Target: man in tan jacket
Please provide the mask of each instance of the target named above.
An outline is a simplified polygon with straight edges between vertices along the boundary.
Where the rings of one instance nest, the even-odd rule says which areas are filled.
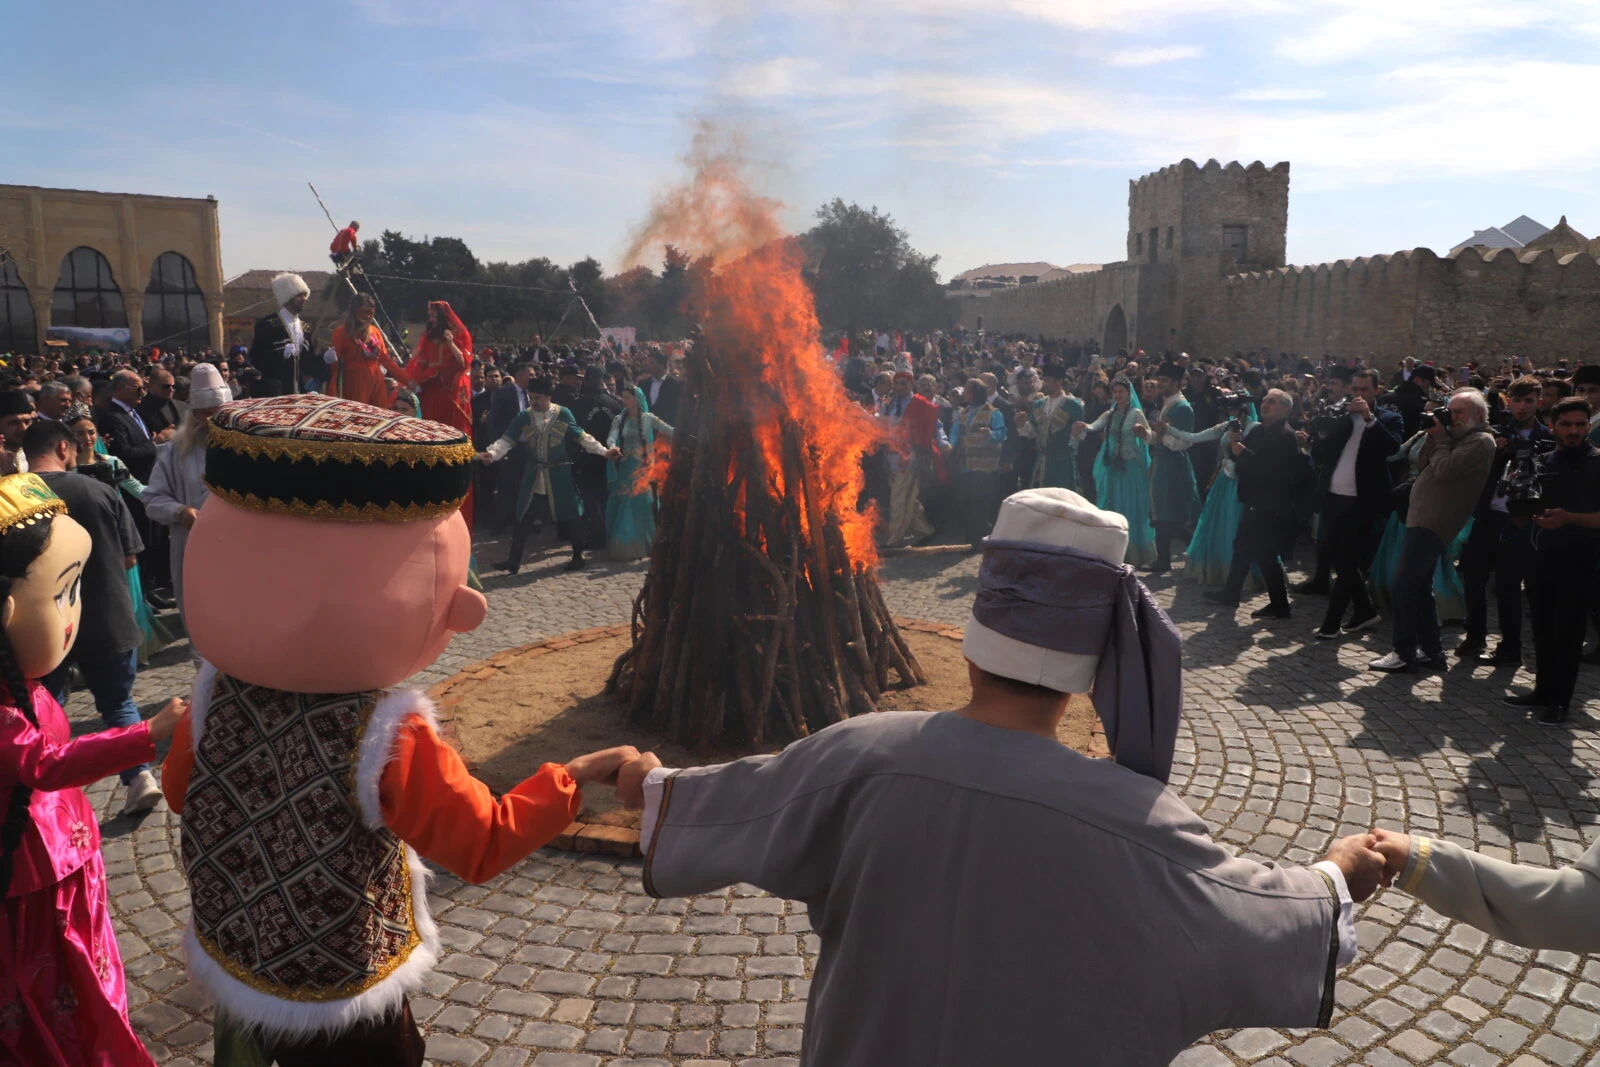
[[[1480,496],[1495,454],[1494,438],[1487,432],[1488,404],[1482,393],[1475,389],[1459,389],[1450,398],[1447,418],[1424,415],[1424,429],[1430,438],[1423,446],[1420,471],[1411,488],[1404,540],[1391,584],[1393,651],[1369,664],[1371,670],[1408,673],[1420,666],[1446,668],[1433,589],[1433,577],[1441,555],[1469,519]]]
[[[1467,923],[1495,937],[1524,947],[1586,953],[1600,952],[1600,842],[1594,845],[1568,869],[1552,870],[1508,863],[1432,838],[1377,829],[1376,850],[1386,858],[1386,878],[1444,916]]]

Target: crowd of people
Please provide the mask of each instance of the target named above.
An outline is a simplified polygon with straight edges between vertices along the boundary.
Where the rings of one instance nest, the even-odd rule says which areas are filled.
[[[1464,619],[1457,658],[1502,669],[1522,664],[1525,605],[1537,667],[1535,689],[1506,698],[1552,726],[1571,710],[1600,558],[1600,366],[1372,367],[1249,353],[1229,359],[1099,352],[1089,345],[957,332],[844,338],[828,357],[884,443],[863,459],[864,493],[885,547],[943,541],[986,552],[966,641],[972,702],[944,716],[862,716],[770,756],[678,772],[627,746],[552,765],[496,800],[436,735],[418,696],[391,689],[484,615],[484,599],[461,584],[421,639],[384,641],[380,584],[468,579],[469,529],[511,535],[502,568],[514,573],[542,529],[570,544],[574,570],[595,550],[637,560],[655,541],[651,472],[685,396],[670,344],[615,349],[596,341],[481,348],[446,301],[432,302],[415,351],[393,352],[360,295],[322,345],[302,320],[305,283],[288,274],[273,281],[280,304],[243,352],[9,357],[0,403],[0,579],[9,595],[0,648],[0,781],[12,786],[0,854],[10,948],[0,965],[0,1049],[33,1063],[145,1062],[130,1026],[92,813],[77,786],[119,772],[125,812],[147,812],[164,795],[184,820],[186,875],[206,878],[206,826],[272,816],[205,784],[239,756],[178,700],[144,723],[130,695],[142,655],[161,640],[159,610],[209,623],[214,650],[240,666],[198,665],[205,719],[258,730],[346,698],[377,695],[375,731],[349,725],[345,760],[310,769],[286,746],[268,745],[279,774],[317,773],[361,808],[360,849],[390,899],[413,899],[399,841],[472,882],[493,876],[551,837],[577,815],[580,785],[610,783],[641,816],[649,892],[690,894],[741,881],[809,901],[847,884],[849,901],[812,912],[823,946],[805,1042],[813,1063],[1042,1058],[1060,1050],[1061,1028],[1035,1010],[1038,989],[1064,987],[1085,1063],[1158,1063],[1219,1026],[1328,1024],[1334,970],[1358,954],[1351,906],[1390,881],[1510,941],[1582,952],[1599,946],[1590,878],[1500,863],[1445,843],[1380,829],[1339,840],[1313,868],[1265,866],[1227,854],[1165,789],[1181,715],[1180,637],[1131,568],[1195,581],[1224,609],[1264,590],[1259,619],[1289,619],[1292,594],[1325,599],[1316,638],[1333,640],[1389,622],[1391,649],[1370,667],[1391,672],[1447,667],[1441,622]],[[300,447],[325,450],[328,484],[400,532],[381,536],[293,500],[270,502],[270,519],[229,503],[215,522],[288,560],[304,549],[272,540],[290,522],[309,545],[353,561],[380,544],[403,557],[422,536],[451,575],[351,566],[270,589],[250,574],[252,608],[321,602],[371,647],[306,655],[271,627],[294,625],[232,603],[233,565],[211,545],[204,590],[184,587],[185,553],[207,493],[207,450],[229,451],[233,493],[277,476],[234,438],[279,433],[270,411],[220,407],[243,397],[283,397],[299,411],[353,400],[447,425],[423,446],[401,430],[386,443],[470,468],[413,516],[386,503],[366,465],[377,440],[306,435]],[[433,962],[424,893],[398,912],[414,938],[338,937],[342,963],[385,999],[329,991],[317,974],[260,986],[269,964],[236,901],[198,894],[189,964],[228,1010],[216,1020],[218,1063],[421,1062],[423,1044],[405,1001]],[[1067,910],[1110,930],[1157,923],[1135,952],[1068,924],[1040,939],[1027,909],[987,908],[974,941],[969,900],[1059,891],[1077,885]],[[1070,693],[1093,690],[1118,766],[1037,747],[1054,737]],[[75,678],[89,690],[108,730],[74,741],[60,708]],[[922,1017],[964,975],[965,1022],[940,1030]],[[927,823],[930,810],[946,832],[889,866],[871,860]],[[1110,1028],[1132,988],[1145,1000],[1193,1007]],[[973,890],[907,911],[898,903],[964,871]],[[155,741],[174,741],[159,785],[151,772]],[[1286,567],[1304,547],[1306,579],[1290,590]],[[272,845],[276,863],[301,847],[293,835]],[[1096,857],[1097,878],[1072,877],[1084,854]],[[964,757],[980,745],[997,757],[978,769]],[[841,824],[865,848],[834,848]]]
[[[1523,619],[1529,614],[1538,672],[1535,690],[1505,697],[1548,726],[1567,721],[1580,661],[1600,662],[1600,648],[1582,653],[1589,622],[1600,625],[1595,580],[1600,541],[1600,365],[1537,367],[1519,356],[1497,365],[1436,366],[1408,359],[1390,373],[1359,363],[1248,353],[1224,359],[1138,352],[1104,355],[1086,345],[941,333],[926,337],[863,337],[834,348],[846,386],[887,428],[888,444],[868,461],[868,496],[877,505],[881,540],[890,547],[941,540],[980,547],[1005,496],[1030,486],[1070,488],[1130,522],[1125,563],[1202,584],[1207,599],[1234,609],[1257,589],[1268,597],[1251,617],[1287,620],[1292,611],[1287,570],[1305,549],[1307,576],[1292,591],[1325,600],[1315,638],[1334,640],[1388,623],[1392,649],[1369,664],[1377,672],[1448,668],[1441,625],[1462,622],[1466,634],[1452,651],[1460,661],[1508,669],[1524,663]],[[1498,641],[1490,648],[1489,589],[1493,584]]]

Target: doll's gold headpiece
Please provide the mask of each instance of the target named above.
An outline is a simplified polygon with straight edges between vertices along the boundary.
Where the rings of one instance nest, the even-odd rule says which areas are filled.
[[[57,514],[66,513],[67,505],[38,475],[26,473],[0,477],[0,534],[52,518]]]

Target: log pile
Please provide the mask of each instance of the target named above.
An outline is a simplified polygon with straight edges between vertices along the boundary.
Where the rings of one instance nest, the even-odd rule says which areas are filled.
[[[685,390],[661,496],[661,507],[649,571],[632,613],[632,646],[616,661],[607,688],[625,702],[633,720],[698,751],[765,746],[801,737],[851,716],[873,712],[883,691],[925,683],[925,674],[889,614],[871,560],[852,559],[829,493],[818,483],[821,445],[789,409],[797,398],[775,396],[773,387],[735,347],[702,334],[685,357]]]

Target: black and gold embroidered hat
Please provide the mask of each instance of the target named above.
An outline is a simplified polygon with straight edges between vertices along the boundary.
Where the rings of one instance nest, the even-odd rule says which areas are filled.
[[[256,511],[338,522],[404,522],[446,515],[460,508],[470,487],[475,450],[466,434],[444,424],[418,419],[362,403],[314,394],[302,394],[237,401],[223,406],[214,414],[208,437],[204,481],[210,490],[233,505]]]

